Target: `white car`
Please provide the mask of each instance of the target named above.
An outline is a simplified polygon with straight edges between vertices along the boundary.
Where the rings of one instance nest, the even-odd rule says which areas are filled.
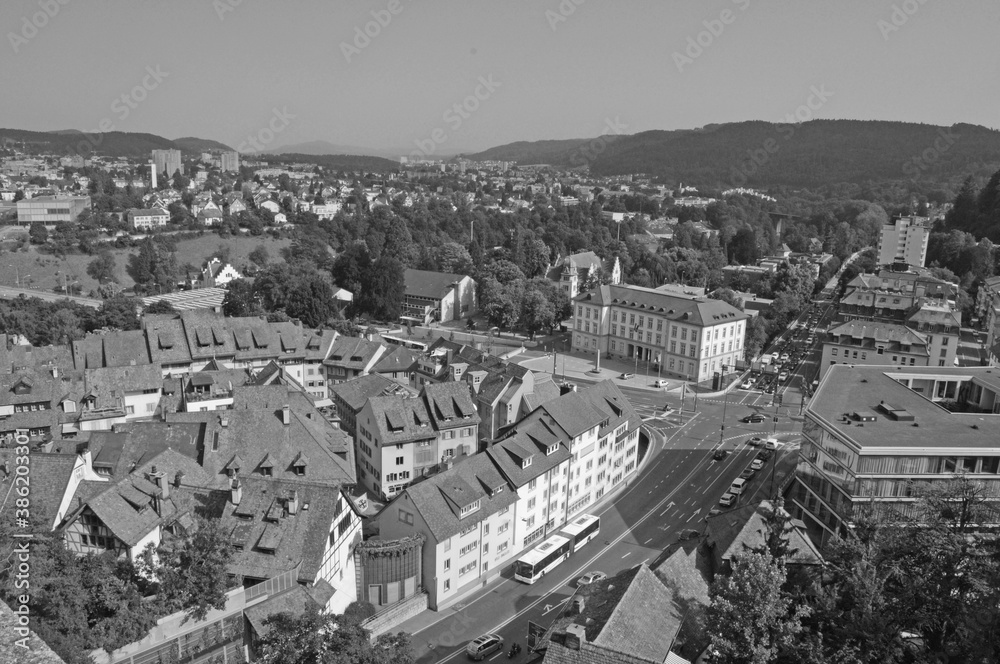
[[[608,577],[605,573],[598,571],[592,571],[582,576],[577,582],[577,587],[588,585],[598,582]]]
[[[770,438],[765,442],[764,449],[769,451],[773,451],[783,446],[782,442],[774,438]]]
[[[741,389],[746,390],[750,390],[753,386],[753,381],[748,379],[744,381],[741,385]]]
[[[657,379],[654,384],[656,388],[664,388],[669,386],[669,381],[666,379]]]
[[[736,499],[735,495],[727,491],[719,500],[719,505],[725,507],[729,507],[733,505]]]

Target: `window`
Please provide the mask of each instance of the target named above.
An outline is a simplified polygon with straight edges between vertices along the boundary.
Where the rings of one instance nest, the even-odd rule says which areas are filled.
[[[502,534],[506,532],[509,528],[510,522],[508,521],[503,523],[498,527],[498,534]]]
[[[837,356],[838,354],[838,349],[836,348],[832,348],[831,353],[832,356]]]
[[[460,549],[460,556],[463,556],[469,553],[478,548],[479,544],[479,540],[475,540],[470,542],[466,545]]]
[[[404,457],[400,456],[395,458],[396,465],[403,465],[404,461]]]
[[[536,488],[537,484],[537,479],[533,479],[529,481],[528,486],[529,491],[533,490]]]
[[[449,559],[445,559],[444,564],[444,568],[443,566],[444,571],[449,571],[451,568],[451,562],[450,557]]]
[[[443,587],[444,592],[446,592],[450,591],[451,584],[450,583],[450,579],[446,579],[444,582],[444,589]]]
[[[466,506],[461,508],[461,517],[464,517],[480,509],[480,500],[477,500],[472,503]]]

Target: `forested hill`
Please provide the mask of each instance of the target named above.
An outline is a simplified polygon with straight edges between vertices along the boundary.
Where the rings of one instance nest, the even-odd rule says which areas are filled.
[[[356,155],[315,155],[296,153],[284,153],[280,154],[270,154],[266,157],[270,163],[304,163],[313,164],[335,170],[377,172],[397,171],[400,167],[398,162],[379,157]]]
[[[758,121],[708,126],[698,130],[654,131],[589,140],[574,139],[561,141],[521,142],[493,148],[466,158],[477,160],[515,160],[522,164],[544,163],[571,168],[588,164],[595,175],[643,173],[664,177],[668,183],[687,182],[708,186],[757,186],[784,185],[810,187],[833,183],[878,180],[960,180],[970,174],[987,177],[1000,166],[1000,131],[963,123],[949,128],[922,124],[877,121],[817,120],[797,125],[780,125]],[[754,152],[760,165],[753,163]]]
[[[68,130],[45,132],[0,128],[0,144],[12,145],[23,149],[28,152],[45,152],[63,155],[82,155],[99,154],[113,156],[136,157],[149,156],[152,149],[179,149],[186,154],[197,154],[204,150],[215,149],[230,149],[224,144],[205,139],[191,138],[184,138],[173,141],[154,134],[121,132],[115,131],[103,133],[85,133],[74,130]]]

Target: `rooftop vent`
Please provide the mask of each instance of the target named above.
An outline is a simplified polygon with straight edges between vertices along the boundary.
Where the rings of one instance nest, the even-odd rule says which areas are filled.
[[[875,422],[877,419],[876,415],[872,413],[858,412],[854,412],[851,416],[855,421],[862,422]]]
[[[879,408],[884,412],[892,419],[896,421],[914,421],[914,416],[903,409],[896,408],[882,400],[879,406]]]

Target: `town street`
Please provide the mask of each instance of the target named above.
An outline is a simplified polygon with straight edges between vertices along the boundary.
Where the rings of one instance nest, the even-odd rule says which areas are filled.
[[[756,452],[744,443],[752,434],[771,435],[776,427],[777,437],[788,444],[780,452],[785,455],[796,454],[800,422],[789,420],[787,408],[779,408],[779,421],[774,424],[770,395],[737,390],[727,397],[699,399],[696,413],[692,396],[685,398],[686,411],[680,411],[679,395],[627,388],[622,388],[653,434],[641,472],[613,501],[595,510],[601,518],[601,534],[535,585],[527,585],[513,580],[508,569],[501,580],[456,606],[443,610],[435,623],[412,634],[416,661],[425,664],[465,659],[464,644],[484,632],[501,633],[506,643],[525,643],[528,620],[547,626],[558,616],[559,609],[571,595],[578,576],[596,569],[611,575],[642,562],[651,563],[686,530],[704,531],[705,518],[729,485],[748,465]],[[770,490],[769,464],[750,481],[749,493],[738,504],[766,497]],[[737,419],[753,412],[766,412],[769,421],[758,424],[740,424]],[[720,437],[725,448],[735,451],[722,461],[712,460],[712,451],[720,445]],[[529,659],[524,652],[517,659]],[[666,404],[672,412],[663,413]],[[725,430],[721,428],[725,411]]]

